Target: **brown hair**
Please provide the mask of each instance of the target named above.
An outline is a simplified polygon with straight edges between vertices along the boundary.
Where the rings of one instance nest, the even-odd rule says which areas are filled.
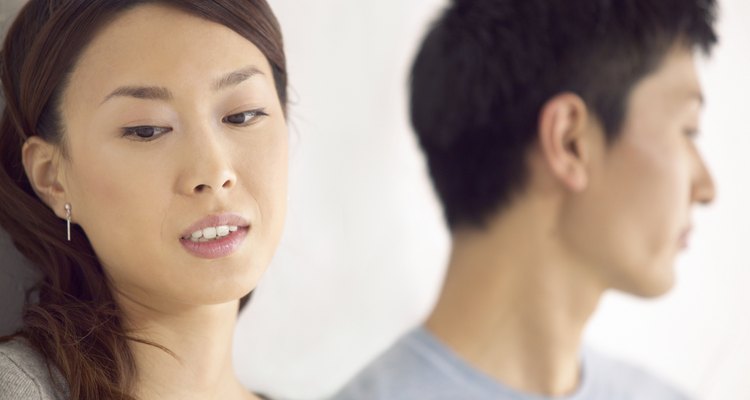
[[[6,341],[14,337],[23,337],[45,357],[51,369],[58,369],[66,381],[72,399],[129,399],[136,372],[128,341],[133,340],[155,345],[128,335],[103,270],[83,230],[75,225],[72,230],[72,242],[66,242],[65,225],[35,193],[23,169],[21,148],[27,138],[36,135],[47,141],[64,147],[59,103],[78,58],[99,30],[121,13],[140,4],[157,3],[169,6],[226,26],[255,44],[266,57],[271,66],[280,102],[285,110],[287,79],[282,37],[278,23],[265,0],[31,0],[21,11],[8,33],[0,57],[0,75],[5,102],[0,123],[0,224],[10,235],[17,249],[41,271],[42,279],[29,293],[23,315],[23,327],[16,334],[0,339]]]

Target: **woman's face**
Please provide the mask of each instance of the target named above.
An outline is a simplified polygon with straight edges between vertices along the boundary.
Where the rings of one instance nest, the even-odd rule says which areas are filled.
[[[190,305],[215,304],[237,299],[252,290],[272,258],[282,230],[285,213],[287,174],[287,127],[267,59],[254,44],[228,28],[170,8],[145,4],[122,14],[97,35],[76,64],[61,103],[65,145],[69,154],[62,167],[66,199],[72,206],[73,222],[82,226],[117,293],[140,303]]]

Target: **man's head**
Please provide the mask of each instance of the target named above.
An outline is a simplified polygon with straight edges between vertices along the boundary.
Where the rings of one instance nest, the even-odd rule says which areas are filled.
[[[608,285],[645,295],[657,294],[671,286],[671,264],[689,225],[690,204],[711,201],[714,186],[691,138],[697,128],[702,97],[693,62],[695,48],[708,52],[717,39],[713,29],[715,0],[583,0],[455,0],[428,33],[412,69],[411,116],[451,229],[484,227],[494,218],[531,196],[546,195],[557,198],[557,232],[568,250],[583,263],[606,267]]]

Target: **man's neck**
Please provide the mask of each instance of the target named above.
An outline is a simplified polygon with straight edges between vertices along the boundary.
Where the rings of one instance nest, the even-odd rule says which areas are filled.
[[[471,365],[513,389],[529,393],[558,396],[575,392],[580,380],[580,349],[582,333],[588,319],[595,310],[604,288],[586,268],[578,266],[562,249],[549,227],[534,225],[534,220],[520,214],[505,216],[483,232],[454,232],[453,251],[441,298],[426,325],[428,329]]]

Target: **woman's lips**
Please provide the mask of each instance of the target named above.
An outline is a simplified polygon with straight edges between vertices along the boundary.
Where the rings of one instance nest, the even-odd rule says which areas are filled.
[[[222,214],[210,215],[194,223],[182,232],[181,237],[184,238],[188,238],[195,232],[209,228],[215,228],[225,226],[248,227],[250,224],[246,219],[237,214],[227,213]]]
[[[188,252],[197,257],[207,259],[213,259],[222,258],[230,255],[236,251],[243,243],[251,227],[248,221],[237,214],[229,213],[222,213],[208,216],[194,223],[188,228],[183,231],[180,237],[180,242]]]
[[[180,242],[185,249],[194,256],[205,259],[215,259],[227,257],[238,250],[248,235],[250,227],[238,227],[237,231],[230,232],[228,235],[205,241],[195,241],[189,238],[181,238]]]

